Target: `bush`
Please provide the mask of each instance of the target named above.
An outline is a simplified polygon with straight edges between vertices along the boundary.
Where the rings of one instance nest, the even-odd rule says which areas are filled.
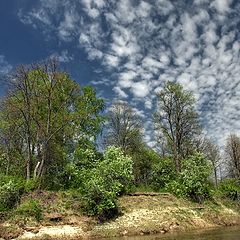
[[[117,196],[117,192],[112,189],[109,189],[106,185],[103,178],[95,175],[94,177],[93,177],[88,181],[84,184],[85,189],[86,190],[82,191],[83,197],[83,207],[85,212],[89,215],[95,215],[104,220],[105,219],[109,219],[115,216],[118,212],[118,207],[116,201]]]
[[[167,191],[172,193],[177,196],[182,197],[186,197],[185,190],[184,192],[184,187],[181,182],[180,179],[181,178],[175,178],[177,179],[173,180],[166,184],[165,189]]]
[[[186,197],[190,198],[195,201],[200,202],[212,196],[212,187],[208,179],[212,171],[211,165],[206,158],[204,158],[201,154],[197,154],[190,157],[183,162],[182,170],[177,177],[176,180],[171,181],[167,184],[166,189],[171,192],[179,196]]]
[[[101,219],[108,219],[114,217],[119,212],[118,207],[116,201],[119,195],[128,191],[133,180],[132,165],[133,164],[131,158],[124,156],[122,151],[118,148],[113,147],[109,147],[106,151],[104,155],[104,159],[93,169],[89,170],[89,172],[86,176],[83,185],[80,189],[83,197],[84,210],[90,215],[97,215]]]
[[[21,215],[25,217],[33,217],[38,221],[40,221],[42,218],[42,209],[40,204],[39,201],[31,199],[31,200],[25,202],[18,206],[17,211],[16,209],[17,214]]]
[[[232,200],[238,200],[240,197],[240,181],[236,179],[226,179],[222,181],[221,182],[218,189],[219,189],[220,193],[221,196],[229,198]]]
[[[0,212],[6,211],[12,209],[19,201],[21,196],[24,192],[24,181],[23,181],[20,179],[13,178],[10,180],[8,180],[12,178],[10,177],[9,176],[5,178],[2,177],[3,181],[1,184],[0,189]]]
[[[37,180],[31,179],[27,181],[26,180],[24,187],[24,191],[27,193],[31,192],[37,189],[39,185],[39,182]]]
[[[134,178],[133,175],[133,162],[131,158],[132,157],[125,156],[120,148],[113,147],[109,147],[106,151],[104,155],[104,160],[100,162],[97,168],[100,175],[104,177],[105,183],[110,187],[108,188],[113,187],[116,191],[118,190],[121,194],[129,191]]]
[[[153,189],[158,191],[159,190],[165,188],[167,184],[168,185],[170,181],[174,180],[176,178],[176,174],[174,165],[172,159],[168,158],[163,158],[157,163],[153,165],[153,169],[152,178],[151,180]]]
[[[21,187],[25,184],[25,180],[23,178],[10,175],[8,175],[0,174],[0,187],[10,182],[11,181],[17,186]]]
[[[64,171],[58,175],[58,182],[59,188],[64,189],[79,189],[83,184],[83,182],[88,181],[85,179],[89,179],[89,175],[91,171],[91,169],[94,169],[101,160],[101,154],[97,153],[92,147],[84,149],[80,148],[76,148],[76,150],[74,154],[74,157],[73,162],[69,163],[64,167]]]

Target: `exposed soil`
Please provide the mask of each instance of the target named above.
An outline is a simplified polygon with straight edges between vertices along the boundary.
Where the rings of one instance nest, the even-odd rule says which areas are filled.
[[[122,215],[115,219],[104,223],[99,223],[96,219],[83,216],[80,211],[80,206],[77,197],[73,197],[68,195],[58,193],[46,192],[38,192],[27,196],[22,200],[24,201],[30,198],[38,199],[41,203],[44,210],[44,216],[42,221],[37,222],[33,219],[25,219],[20,217],[16,217],[0,222],[0,239],[72,239],[97,239],[104,237],[125,236],[164,233],[176,231],[184,231],[194,229],[205,229],[214,227],[240,225],[240,210],[236,204],[230,207],[222,202],[216,201],[209,202],[202,205],[177,198],[170,194],[146,193],[137,193],[130,196],[124,196],[119,199],[119,204],[122,210]]]

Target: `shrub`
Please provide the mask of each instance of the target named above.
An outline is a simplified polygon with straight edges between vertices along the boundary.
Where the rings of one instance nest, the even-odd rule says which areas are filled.
[[[31,179],[27,181],[26,180],[24,187],[25,192],[28,193],[33,191],[36,190],[39,185],[39,182],[37,180]]]
[[[9,177],[8,177],[9,179],[4,181],[3,182],[0,187],[0,212],[9,210],[13,208],[19,201],[21,196],[24,192],[24,183],[21,179],[17,179],[9,180],[11,178]]]
[[[179,177],[178,179],[177,177],[176,179],[171,181],[167,183],[165,187],[166,191],[170,192],[177,196],[181,197],[185,197],[185,194],[184,187],[180,181]]]
[[[221,182],[218,189],[219,189],[220,193],[221,196],[229,198],[232,200],[238,200],[240,197],[240,181],[236,179],[226,179],[222,181]]]
[[[209,179],[210,174],[211,176],[212,170],[211,165],[209,161],[202,155],[198,153],[198,154],[192,156],[185,161],[184,160],[183,166],[183,170],[180,175],[180,181],[182,184],[184,188],[183,189],[184,194],[194,200],[198,202],[202,202],[204,199],[208,198],[212,195],[211,191],[211,187]]]
[[[64,171],[59,174],[58,177],[58,182],[59,188],[64,189],[78,189],[82,186],[84,181],[86,181],[86,179],[89,179],[89,175],[91,171],[91,169],[95,168],[101,159],[101,154],[97,153],[92,147],[84,149],[82,148],[76,148],[72,162],[67,164],[64,168]]]
[[[153,165],[158,162],[161,161],[160,155],[156,152],[150,148],[145,146],[144,144],[140,144],[135,148],[131,150],[133,151],[129,153],[132,158],[133,162],[133,172],[135,181],[135,185],[139,187],[140,186],[146,186],[151,184],[152,179]]]
[[[10,182],[11,180],[17,188],[17,186],[21,187],[25,184],[25,180],[23,178],[15,176],[9,175],[0,174],[0,187]]]
[[[191,198],[193,200],[198,202],[202,202],[203,200],[212,196],[212,188],[209,180],[208,179],[212,171],[211,165],[206,158],[205,158],[200,154],[196,154],[183,161],[182,170],[177,177],[176,180],[171,181],[167,184],[166,189],[171,192],[179,196]]]
[[[128,192],[133,181],[133,162],[131,158],[132,157],[124,156],[123,151],[119,148],[113,147],[109,147],[106,151],[104,155],[104,160],[99,163],[97,168],[100,175],[103,176],[105,182],[109,187],[110,188],[111,187],[120,193],[124,193]]]
[[[101,219],[108,219],[114,217],[118,212],[118,207],[116,201],[117,196],[117,192],[112,189],[109,189],[106,185],[103,178],[95,175],[88,181],[84,184],[84,191],[82,191],[83,197],[83,207],[85,211],[88,215],[96,215]]]
[[[118,207],[116,201],[119,195],[126,192],[130,189],[130,185],[133,180],[132,165],[132,161],[130,157],[124,156],[122,151],[118,148],[113,147],[109,147],[106,151],[104,155],[104,159],[93,169],[89,170],[89,172],[86,176],[83,185],[80,189],[83,197],[84,210],[90,215],[97,215],[101,219],[106,219],[114,217],[118,212]]]
[[[25,217],[33,217],[38,221],[40,221],[42,218],[42,209],[40,204],[39,201],[31,199],[19,205],[16,211],[17,213],[17,214],[21,215]]]
[[[151,180],[152,184],[151,184],[154,190],[159,190],[165,188],[165,186],[169,184],[169,182],[175,179],[176,178],[176,174],[174,165],[172,159],[168,158],[162,158],[158,163],[154,164],[153,169],[152,178]]]

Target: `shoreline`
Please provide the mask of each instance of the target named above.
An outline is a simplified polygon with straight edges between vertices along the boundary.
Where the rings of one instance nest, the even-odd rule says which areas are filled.
[[[52,213],[44,213],[44,217],[42,221],[38,222],[27,220],[14,225],[12,221],[6,221],[0,224],[0,239],[19,239],[23,240],[32,239],[88,239],[94,239],[109,238],[127,236],[136,236],[156,234],[181,233],[186,233],[193,230],[203,230],[214,229],[219,227],[236,226],[240,226],[240,214],[237,206],[236,208],[227,206],[224,202],[216,201],[210,201],[203,204],[194,203],[184,199],[180,199],[170,194],[142,194],[144,195],[135,194],[133,195],[120,197],[118,201],[122,211],[122,215],[113,220],[104,223],[100,223],[94,218],[84,216],[73,211],[57,212],[55,208]]]

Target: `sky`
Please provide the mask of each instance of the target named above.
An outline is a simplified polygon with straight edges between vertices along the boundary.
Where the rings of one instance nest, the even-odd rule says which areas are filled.
[[[70,0],[0,0],[0,79],[20,64],[27,64],[55,56],[59,59],[62,68],[70,73],[73,79],[83,85],[91,85],[95,87],[99,97],[104,97],[108,103],[115,99],[126,101],[133,106],[144,119],[145,125],[145,139],[149,144],[153,144],[152,124],[152,114],[155,110],[155,93],[162,89],[166,81],[176,81],[182,84],[186,90],[192,91],[197,101],[197,109],[206,134],[222,147],[229,132],[240,133],[240,0],[234,0]]]

